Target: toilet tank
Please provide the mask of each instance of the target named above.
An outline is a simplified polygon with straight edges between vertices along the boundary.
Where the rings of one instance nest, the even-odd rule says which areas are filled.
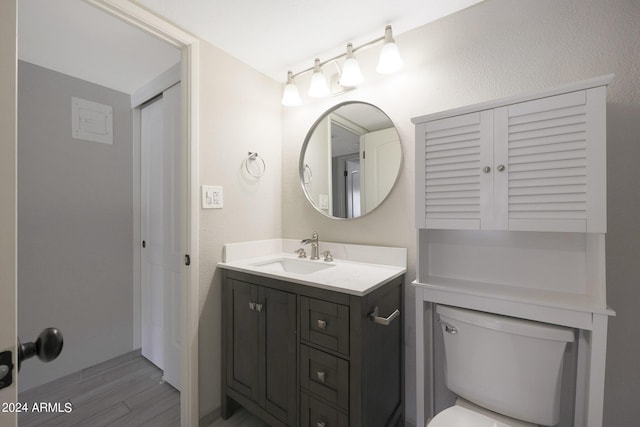
[[[440,305],[435,309],[439,315],[444,338],[445,360],[445,379],[447,387],[457,395],[495,412],[536,424],[552,426],[559,422],[560,394],[564,353],[567,343],[574,341],[574,331],[569,328],[482,312]]]

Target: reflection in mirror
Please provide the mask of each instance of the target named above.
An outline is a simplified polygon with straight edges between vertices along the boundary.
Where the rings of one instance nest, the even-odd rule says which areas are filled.
[[[359,102],[347,102],[336,106],[323,114],[312,127],[306,137],[300,157],[300,179],[307,198],[317,210],[328,216],[336,218],[356,218],[370,212],[382,203],[393,187],[399,172],[402,154],[399,136],[390,118],[378,108],[370,104]]]

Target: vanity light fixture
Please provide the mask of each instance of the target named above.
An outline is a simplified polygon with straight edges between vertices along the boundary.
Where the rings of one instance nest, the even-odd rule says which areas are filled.
[[[391,25],[387,25],[385,28],[384,44],[381,51],[379,60],[376,71],[381,74],[390,74],[402,68],[404,63],[399,53],[399,50],[393,38]]]
[[[327,80],[320,66],[320,61],[317,57],[314,64],[314,69],[309,88],[308,95],[317,98],[321,98],[329,95],[330,93],[329,84],[328,86]]]
[[[284,106],[296,106],[301,104],[301,100],[298,89],[295,84],[293,80],[293,73],[289,70],[287,78],[287,83],[285,87],[283,92],[283,96],[281,101]]]
[[[364,79],[358,63],[353,53],[353,45],[349,43],[346,49],[346,58],[344,62],[341,75],[340,74],[339,84],[345,87],[354,87],[361,83]]]
[[[314,62],[314,66],[296,73],[289,71],[287,77],[287,82],[284,88],[282,100],[282,104],[286,106],[296,106],[301,104],[300,94],[294,82],[295,77],[309,72],[313,72],[308,93],[309,96],[318,98],[328,96],[331,92],[326,78],[322,70],[324,65],[345,58],[338,83],[347,88],[355,87],[362,82],[364,78],[354,54],[358,50],[383,42],[384,43],[376,69],[380,74],[386,74],[394,72],[402,68],[403,64],[398,48],[393,38],[391,25],[386,25],[385,30],[385,35],[355,48],[350,42],[347,46],[345,53],[339,55],[322,62],[317,57]]]

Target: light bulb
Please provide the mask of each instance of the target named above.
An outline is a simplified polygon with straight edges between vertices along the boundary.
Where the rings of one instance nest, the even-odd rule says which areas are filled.
[[[321,98],[330,95],[330,90],[326,78],[320,67],[320,60],[316,58],[314,65],[314,71],[312,76],[308,93],[309,96],[317,98]]]
[[[387,74],[395,72],[403,67],[404,63],[399,53],[399,50],[393,38],[391,26],[389,24],[385,29],[385,33],[384,44],[381,51],[379,61],[376,69],[378,73]]]
[[[339,84],[346,87],[351,87],[356,86],[361,83],[364,79],[358,63],[353,53],[353,48],[351,42],[347,46],[347,54],[339,81]]]
[[[298,89],[293,81],[292,72],[290,71],[288,72],[287,83],[283,91],[283,96],[281,101],[282,105],[287,106],[296,106],[301,104],[301,100]]]

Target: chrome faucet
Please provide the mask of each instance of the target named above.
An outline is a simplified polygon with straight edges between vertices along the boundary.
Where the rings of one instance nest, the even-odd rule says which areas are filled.
[[[312,237],[309,239],[303,239],[300,243],[305,245],[310,243],[311,245],[311,253],[310,260],[318,260],[319,258],[318,241],[318,233],[314,231]]]

